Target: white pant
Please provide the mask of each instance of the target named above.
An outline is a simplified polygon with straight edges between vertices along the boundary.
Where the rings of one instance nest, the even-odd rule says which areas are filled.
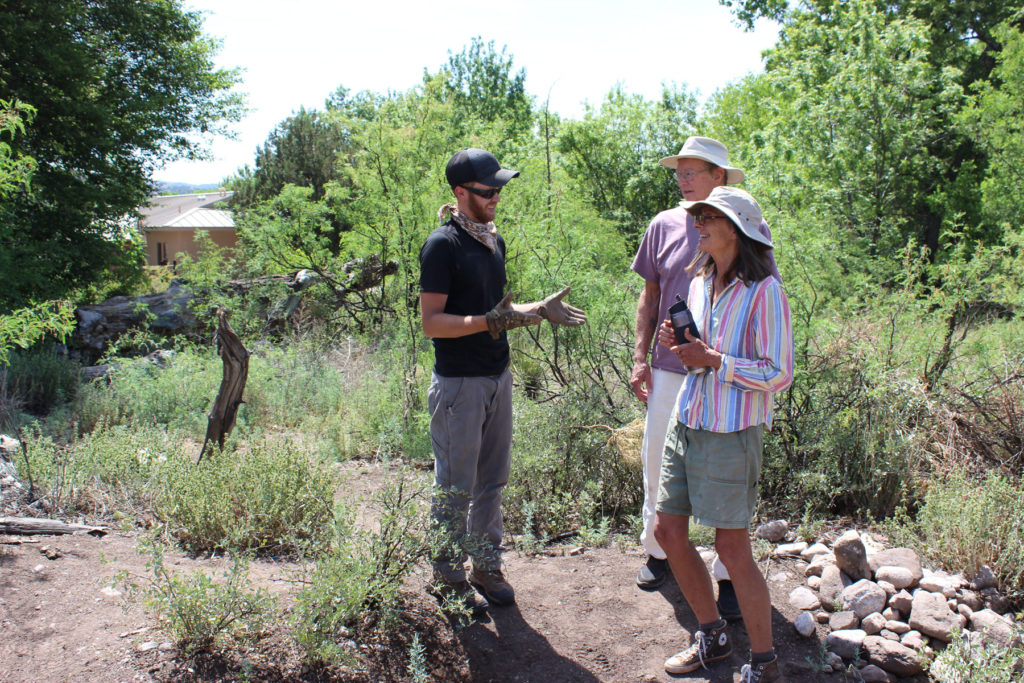
[[[673,426],[677,417],[677,400],[684,376],[682,374],[652,368],[652,380],[647,402],[647,410],[641,454],[643,466],[644,500],[642,511],[643,525],[640,541],[647,554],[659,559],[664,559],[666,554],[657,541],[653,533],[661,465],[668,429]],[[714,580],[729,580],[729,574],[716,554],[713,566]]]

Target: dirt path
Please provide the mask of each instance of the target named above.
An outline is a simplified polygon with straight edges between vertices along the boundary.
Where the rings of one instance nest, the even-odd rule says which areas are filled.
[[[517,589],[517,606],[492,609],[490,618],[440,638],[452,652],[427,652],[429,658],[462,664],[445,668],[447,678],[486,682],[540,682],[735,681],[749,651],[743,626],[732,627],[737,650],[730,661],[687,676],[673,678],[662,671],[663,660],[686,644],[696,622],[673,580],[656,593],[637,590],[633,580],[642,559],[639,551],[603,547],[572,555],[540,556],[506,555],[507,574]],[[146,560],[135,552],[136,537],[114,533],[98,540],[89,536],[38,537],[39,542],[0,546],[0,683],[48,681],[100,682],[211,680],[242,680],[229,672],[203,675],[176,661],[174,650],[139,652],[140,645],[149,641],[155,647],[169,639],[152,628],[153,622],[136,604],[124,611],[120,597],[102,592],[123,568],[142,574]],[[788,604],[788,593],[802,578],[795,561],[768,566],[777,647],[792,681],[829,681],[858,680],[852,675],[815,673],[809,663],[819,658],[818,640],[799,637],[790,623],[797,613]],[[254,565],[252,574],[276,592],[283,591],[287,566],[277,562]],[[184,568],[223,568],[223,560],[201,560],[168,551],[165,562]],[[423,577],[410,580],[412,607],[427,615],[435,610],[434,602],[415,588]],[[320,680],[315,672],[296,666],[287,672],[250,680]],[[60,557],[50,561],[39,550],[44,545],[58,550]],[[379,680],[401,680],[393,668]],[[381,473],[367,472],[369,481]]]

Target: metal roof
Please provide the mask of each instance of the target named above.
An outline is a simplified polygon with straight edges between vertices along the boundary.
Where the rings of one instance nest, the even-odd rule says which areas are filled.
[[[213,209],[213,206],[230,198],[232,192],[215,192],[211,193],[159,196],[151,197],[148,205],[140,208],[140,227],[147,229],[174,228],[178,229],[197,228],[235,228],[231,213],[225,210]]]

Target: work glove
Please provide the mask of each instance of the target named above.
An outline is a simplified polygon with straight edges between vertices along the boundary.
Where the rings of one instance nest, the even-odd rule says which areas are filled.
[[[537,313],[543,318],[554,324],[573,326],[578,326],[588,322],[583,310],[563,302],[562,299],[571,291],[568,285],[563,290],[544,299],[537,309]]]
[[[542,319],[539,315],[515,311],[512,307],[513,292],[509,292],[494,308],[486,313],[485,317],[490,334],[494,339],[498,339],[502,331],[529,325],[539,325]]]

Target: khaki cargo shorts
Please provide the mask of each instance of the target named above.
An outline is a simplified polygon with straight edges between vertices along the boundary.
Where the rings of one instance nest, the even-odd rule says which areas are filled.
[[[763,447],[763,425],[758,425],[736,432],[723,433],[692,429],[676,420],[675,425],[668,430],[661,469],[656,510],[670,514],[693,517],[698,523],[712,528],[733,529],[748,528],[756,506]]]

